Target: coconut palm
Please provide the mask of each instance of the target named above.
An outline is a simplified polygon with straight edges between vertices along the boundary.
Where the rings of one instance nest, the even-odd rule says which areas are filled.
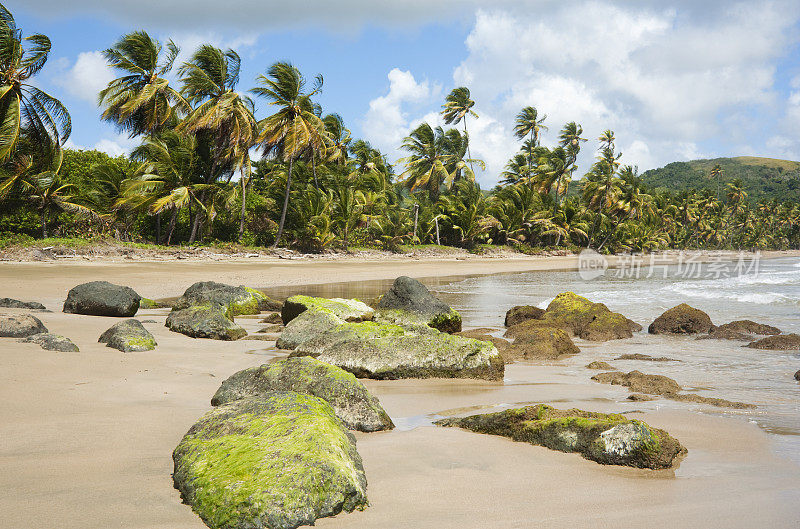
[[[338,114],[334,113],[326,115],[322,119],[327,137],[330,144],[330,149],[328,149],[327,161],[342,165],[347,162],[349,145],[352,140],[350,130],[346,128],[343,118]]]
[[[427,189],[431,202],[437,201],[441,186],[449,176],[446,166],[449,156],[445,149],[444,130],[440,127],[433,128],[427,123],[422,123],[405,138],[401,148],[409,152],[409,156],[397,161],[405,165],[406,169],[400,176],[401,180],[407,185],[412,192],[419,188]]]
[[[22,31],[17,26],[12,14],[0,3],[0,163],[8,161],[12,156],[23,133],[31,149],[40,151],[40,156],[58,157],[61,146],[71,134],[71,121],[69,113],[62,103],[29,82],[45,65],[51,49],[51,43],[48,37],[42,34],[35,34],[24,37]]]
[[[176,112],[188,111],[188,105],[181,95],[169,83],[165,77],[171,70],[180,50],[171,40],[164,46],[144,31],[135,31],[121,37],[112,47],[105,50],[103,54],[110,66],[118,71],[121,75],[110,82],[106,88],[100,91],[98,98],[99,105],[103,108],[101,119],[114,124],[117,128],[133,137],[141,135],[153,135],[174,123],[176,119]]]
[[[259,122],[260,132],[256,142],[262,149],[265,155],[273,155],[289,163],[281,217],[273,247],[277,247],[282,237],[290,197],[293,163],[302,153],[310,148],[317,152],[324,152],[323,123],[316,113],[311,98],[322,90],[323,77],[317,76],[310,92],[305,92],[306,80],[297,68],[287,62],[277,62],[270,67],[266,75],[260,75],[257,79],[258,86],[251,90],[256,96],[267,98],[271,104],[278,107],[279,111]]]
[[[464,135],[468,140],[467,120],[467,116],[478,118],[478,114],[472,109],[476,103],[470,97],[470,90],[466,87],[459,87],[452,90],[446,98],[441,113],[446,124],[452,124],[456,125],[463,120],[464,126]],[[472,159],[467,140],[467,158]],[[473,173],[474,169],[470,163]]]
[[[254,105],[252,99],[235,91],[239,78],[241,59],[235,51],[229,49],[225,51],[209,45],[203,45],[193,55],[190,60],[182,65],[179,70],[183,86],[181,92],[193,109],[177,127],[177,131],[200,135],[210,142],[212,164],[205,176],[205,185],[210,186],[226,172],[228,183],[236,170],[241,172],[240,180],[243,206],[250,165],[248,151],[255,143],[258,133],[258,127],[254,115]],[[189,242],[194,242],[204,214],[201,209],[195,216]],[[209,193],[203,192],[201,198],[203,202]]]
[[[525,106],[518,114],[516,118],[514,130],[515,136],[520,140],[530,135],[530,143],[528,148],[529,166],[531,173],[533,168],[533,162],[534,148],[539,145],[540,137],[540,132],[549,129],[543,123],[548,116],[544,115],[540,117],[536,108],[532,106]]]

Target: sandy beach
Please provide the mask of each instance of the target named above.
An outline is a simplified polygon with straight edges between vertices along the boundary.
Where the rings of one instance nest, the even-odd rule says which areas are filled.
[[[424,278],[575,268],[576,257],[521,257],[501,259],[306,260],[256,259],[233,261],[0,263],[1,296],[43,302],[52,313],[37,314],[50,331],[70,337],[82,350],[78,353],[55,353],[8,338],[1,339],[4,370],[0,375],[0,472],[2,528],[205,528],[173,487],[171,453],[185,432],[210,406],[209,400],[226,376],[284,355],[269,342],[248,340],[225,342],[192,339],[164,328],[167,309],[142,310],[136,315],[156,337],[158,349],[145,353],[122,353],[97,343],[97,339],[116,319],[63,314],[60,308],[68,290],[79,283],[101,279],[133,287],[142,296],[157,299],[179,296],[194,281],[211,280],[283,292],[306,285],[383,280],[402,275]],[[356,435],[368,480],[369,509],[316,521],[319,528],[610,527],[748,527],[792,528],[800,526],[800,467],[773,452],[769,435],[744,420],[671,410],[634,414],[654,426],[666,429],[686,446],[690,454],[672,471],[652,471],[603,466],[579,457],[501,438],[430,426],[430,414],[442,415],[512,403],[537,402],[609,412],[637,411],[623,388],[591,383],[577,384],[560,376],[555,367],[520,363],[507,366],[504,383],[460,380],[364,381],[399,427],[391,432]],[[251,334],[260,327],[256,317],[236,318]]]

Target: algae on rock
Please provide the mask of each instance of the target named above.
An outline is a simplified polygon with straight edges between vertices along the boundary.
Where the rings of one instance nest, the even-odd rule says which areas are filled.
[[[107,344],[107,347],[115,348],[123,352],[141,352],[153,350],[158,345],[150,332],[145,329],[141,322],[135,319],[129,319],[118,323],[109,328],[99,337],[98,342]]]
[[[236,400],[208,411],[186,434],[173,453],[174,467],[173,481],[183,498],[211,529],[293,529],[301,525],[312,525],[316,519],[364,508],[368,505],[366,494],[367,482],[353,436],[344,427],[328,403],[316,397],[293,392],[272,392],[261,397]]]
[[[460,314],[448,305],[431,294],[429,290],[417,280],[404,276],[396,278],[392,286],[385,294],[381,296],[377,304],[376,320],[385,322],[411,326],[426,325],[444,332],[452,333],[461,331],[462,321]]]
[[[288,298],[283,305],[281,312],[282,323],[285,325],[308,310],[325,312],[333,315],[345,321],[352,322],[368,321],[373,319],[374,310],[364,303],[355,299],[329,298],[323,298],[300,295],[296,295]]]
[[[392,429],[394,425],[378,401],[354,375],[339,368],[309,357],[295,357],[239,371],[224,381],[210,402],[216,407],[238,399],[262,396],[272,391],[293,391],[312,395],[323,399],[333,406],[336,414],[349,429],[369,432]]]
[[[629,419],[619,414],[607,414],[591,412],[575,409],[561,410],[541,404],[493,413],[474,415],[462,418],[447,418],[435,422],[438,426],[458,427],[476,432],[508,437],[516,441],[525,442],[565,452],[576,452],[588,459],[601,463],[652,469],[662,469],[672,467],[677,458],[686,453],[686,449],[665,431],[651,427],[643,422]]]
[[[243,286],[233,286],[211,281],[198,282],[190,286],[174,304],[173,310],[183,310],[197,305],[214,304],[223,306],[231,318],[239,315],[253,315],[257,314],[273,302],[264,294],[254,289]]]
[[[246,336],[247,332],[233,321],[231,314],[221,305],[207,303],[202,305],[198,305],[179,310],[173,310],[168,316],[165,325],[172,331],[181,333],[194,338],[208,338],[222,340],[236,340]]]

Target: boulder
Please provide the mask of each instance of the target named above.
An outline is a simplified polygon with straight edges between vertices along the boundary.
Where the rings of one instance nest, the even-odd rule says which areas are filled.
[[[488,334],[491,332],[495,332],[497,329],[479,328],[454,333],[455,335],[488,342],[492,343],[507,363],[514,360],[509,360],[504,354],[512,345],[510,341]]]
[[[589,369],[600,370],[604,370],[611,371],[615,369],[614,367],[606,362],[602,361],[594,361],[585,366]]]
[[[794,378],[799,381],[800,381],[800,370],[799,370],[795,373]]]
[[[715,329],[708,334],[697,337],[697,340],[715,339],[720,340],[724,340],[745,341],[749,342],[754,340],[754,336],[737,331],[732,328],[722,328],[722,326]]]
[[[369,504],[366,495],[367,482],[355,440],[336,416],[330,404],[314,396],[293,392],[271,392],[262,397],[236,400],[208,411],[186,434],[173,452],[174,469],[173,480],[182,497],[209,527],[216,529],[293,529],[302,525],[313,525],[316,519],[364,508]]]
[[[576,354],[581,351],[573,342],[569,335],[562,329],[554,327],[538,327],[530,329],[527,333],[516,338],[512,346],[505,351],[504,355],[509,357],[529,359],[554,360],[566,355]]]
[[[35,310],[46,310],[46,308],[43,304],[36,302],[25,302],[10,298],[0,298],[0,308],[13,308]]]
[[[117,285],[104,281],[94,281],[76,286],[70,290],[63,307],[63,313],[70,313],[88,315],[118,317],[133,317],[139,309],[141,297],[130,287]]]
[[[283,349],[292,350],[301,344],[306,342],[322,334],[331,329],[344,323],[341,319],[330,313],[319,311],[308,311],[295,318],[287,324],[276,343],[276,347]]]
[[[307,310],[322,311],[331,314],[345,321],[352,322],[368,321],[373,319],[374,310],[360,300],[336,298],[330,299],[299,295],[295,295],[288,298],[283,305],[281,312],[281,318],[284,326]]]
[[[534,319],[541,319],[545,312],[545,310],[535,306],[524,305],[526,306],[516,306],[508,310],[506,314],[504,323],[507,328],[527,320]]]
[[[260,323],[283,324],[283,320],[279,312],[274,312],[269,314],[265,317],[259,321]]]
[[[674,395],[683,389],[674,379],[661,375],[654,375],[644,374],[638,371],[633,371],[626,373],[615,371],[611,372],[601,373],[593,376],[592,380],[603,383],[628,387],[633,392],[660,395]]]
[[[747,347],[756,349],[773,350],[795,350],[800,349],[800,335],[791,333],[793,334],[777,335],[769,336],[747,344]]]
[[[600,463],[652,469],[662,469],[672,467],[677,458],[685,454],[687,450],[665,431],[651,427],[643,422],[629,419],[619,414],[607,414],[591,412],[575,409],[561,410],[541,404],[499,412],[475,415],[462,418],[449,418],[436,421],[438,426],[457,427],[480,433],[498,435],[564,452],[577,452],[587,459]]]
[[[173,310],[182,310],[193,306],[209,304],[224,306],[231,316],[259,314],[260,310],[273,310],[268,307],[275,307],[276,302],[257,290],[243,286],[233,286],[211,281],[198,282],[189,287],[173,306]]]
[[[624,354],[614,359],[617,360],[632,360],[651,361],[655,362],[674,361],[680,361],[678,360],[666,357],[653,357],[649,355],[638,353],[633,354]]]
[[[151,333],[145,329],[141,322],[135,319],[127,319],[114,325],[103,333],[98,340],[99,343],[106,343],[108,347],[114,348],[124,352],[139,352],[153,350],[157,344]]]
[[[49,332],[44,325],[38,318],[29,314],[0,314],[0,337],[24,338],[29,336]]]
[[[643,394],[637,393],[633,393],[628,396],[627,399],[628,400],[636,402],[643,402],[657,400],[658,397],[650,395]]]
[[[26,343],[37,343],[42,349],[46,350],[62,352],[79,352],[79,349],[70,339],[60,335],[45,332],[45,333],[31,335],[21,339],[17,342]]]
[[[395,280],[392,287],[382,296],[377,304],[378,312],[375,319],[401,325],[422,323],[441,331],[451,333],[460,331],[462,326],[461,316],[444,302],[433,296],[423,284],[416,280],[402,275]]]
[[[208,338],[222,340],[236,340],[246,336],[247,332],[233,321],[231,317],[222,305],[203,304],[179,310],[174,310],[167,316],[166,325],[172,331],[181,333],[194,338]]]
[[[721,325],[714,330],[713,329],[712,335],[724,331],[731,331],[743,334],[768,335],[777,335],[781,334],[781,330],[773,326],[758,323],[751,320],[737,320]]]
[[[575,336],[592,341],[603,341],[632,337],[632,331],[631,322],[621,314],[612,312],[602,303],[594,303],[583,297],[571,292],[566,292],[558,295],[549,305],[541,319],[526,320],[509,328],[505,335],[516,338],[538,327],[555,327],[560,328]]]
[[[651,334],[693,334],[708,333],[713,331],[715,327],[707,313],[683,303],[666,311],[661,315],[649,326],[648,331]]]
[[[213,407],[244,398],[261,397],[273,391],[292,391],[312,395],[328,402],[334,409],[336,415],[349,429],[370,432],[393,429],[394,425],[378,401],[355,376],[339,368],[309,357],[296,357],[239,371],[224,381],[211,400]]]
[[[758,407],[752,404],[726,400],[726,399],[706,397],[695,394],[680,394],[676,395],[669,395],[668,398],[683,402],[688,402],[712,405],[718,407],[724,407],[738,409],[753,409]]]
[[[504,372],[504,363],[496,348],[491,343],[439,332],[433,329],[413,331],[395,325],[373,322],[359,323],[341,323],[302,343],[295,348],[291,356],[312,356],[324,362],[338,366],[361,378],[388,379],[413,378],[474,378],[492,380],[501,380]],[[294,321],[285,328],[284,335],[294,323]]]

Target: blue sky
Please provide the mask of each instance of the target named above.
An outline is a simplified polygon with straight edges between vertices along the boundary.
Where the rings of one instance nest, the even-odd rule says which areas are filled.
[[[112,76],[99,53],[124,33],[141,28],[162,39],[173,38],[187,55],[202,42],[236,49],[244,59],[239,90],[251,88],[254,78],[276,60],[291,60],[308,78],[322,72],[326,85],[319,99],[325,111],[341,113],[355,137],[365,137],[395,160],[402,137],[421,121],[436,122],[443,98],[450,89],[463,84],[471,88],[480,118],[469,123],[473,156],[486,160],[488,170],[478,177],[484,187],[491,186],[519,144],[512,136],[514,114],[524,105],[533,105],[548,116],[544,144],[552,141],[565,121],[581,122],[589,141],[579,162],[581,175],[592,162],[597,136],[606,128],[614,129],[625,162],[646,169],[677,160],[720,156],[757,155],[800,160],[800,6],[797,1],[596,0],[592,1],[508,0],[373,1],[361,0],[307,0],[293,3],[247,0],[208,3],[201,0],[71,0],[5,1],[25,33],[43,32],[53,40],[52,58],[35,83],[68,104],[74,123],[71,145],[120,154],[136,144],[99,120],[94,94]],[[258,102],[259,117],[271,112],[265,102]]]

